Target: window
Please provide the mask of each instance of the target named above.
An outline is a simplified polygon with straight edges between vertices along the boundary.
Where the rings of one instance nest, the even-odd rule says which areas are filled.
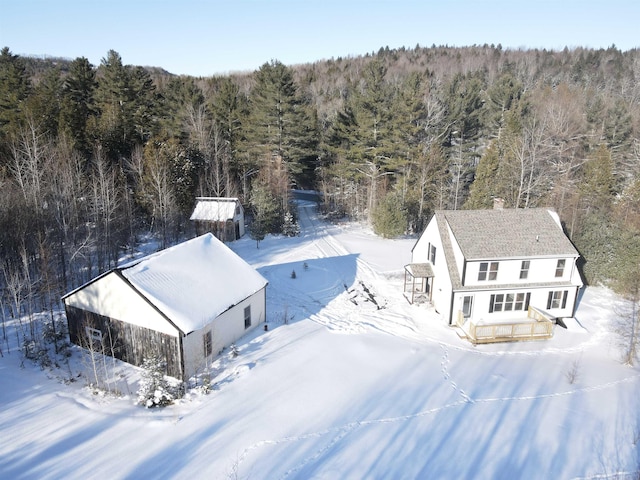
[[[471,315],[473,303],[473,296],[464,296],[463,299],[462,306],[463,316],[468,319]]]
[[[529,309],[530,293],[507,293],[505,294],[497,294],[491,295],[489,313],[504,311],[521,311]]]
[[[489,262],[481,262],[480,265],[479,273],[478,277],[478,281],[492,280],[496,280],[497,276],[499,263],[495,262],[487,263]]]
[[[490,309],[490,313],[493,312],[498,312],[503,310],[504,298],[504,294],[496,294],[491,296]]]
[[[527,279],[528,277],[529,270],[530,266],[530,261],[522,261],[521,266],[520,275],[519,279]]]
[[[212,334],[210,330],[203,335],[203,339],[204,355],[205,357],[209,357],[212,353]]]
[[[564,273],[565,263],[565,259],[559,259],[557,262],[555,277],[562,277]]]
[[[547,309],[566,308],[567,299],[568,295],[568,291],[550,291],[548,296]]]
[[[244,308],[244,319],[245,329],[249,328],[251,325],[251,307],[250,305]]]
[[[434,265],[435,265],[436,255],[436,247],[433,245],[429,243],[429,259],[431,264]]]
[[[514,306],[514,310],[517,311],[528,310],[529,306],[530,298],[531,293],[517,293],[516,296]]]
[[[89,341],[93,343],[102,343],[102,334],[101,330],[97,329],[87,326],[85,326],[85,332]]]
[[[505,301],[504,310],[507,311],[511,311],[513,310],[514,300],[515,295],[512,293],[510,293],[505,295]]]

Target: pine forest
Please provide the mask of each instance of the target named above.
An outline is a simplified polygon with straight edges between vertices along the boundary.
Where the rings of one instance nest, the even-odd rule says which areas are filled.
[[[161,249],[193,234],[189,219],[197,196],[239,197],[250,216],[252,237],[280,232],[296,213],[291,202],[291,189],[314,189],[322,194],[321,210],[328,218],[370,222],[376,233],[387,238],[420,233],[436,209],[491,209],[495,198],[503,199],[505,208],[549,207],[557,210],[567,233],[583,257],[582,275],[589,284],[606,284],[621,293],[638,295],[640,272],[640,51],[616,49],[512,50],[493,45],[455,47],[388,48],[366,55],[288,66],[272,59],[255,71],[205,78],[175,76],[159,68],[128,65],[116,51],[108,51],[98,66],[83,58],[69,59],[22,57],[3,47],[0,56],[0,279],[3,319],[59,309],[60,296],[110,268],[141,242],[153,238]]]

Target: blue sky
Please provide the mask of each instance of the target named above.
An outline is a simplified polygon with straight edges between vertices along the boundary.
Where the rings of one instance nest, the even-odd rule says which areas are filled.
[[[277,59],[288,65],[373,52],[386,45],[390,48],[439,45],[501,44],[505,48],[536,48],[559,49],[578,46],[598,48],[614,44],[623,51],[640,46],[640,0],[530,0],[421,0],[227,0],[0,0],[0,47],[8,46],[14,54],[59,56],[72,59],[83,56],[96,66],[111,48],[120,54],[125,64],[163,67],[172,73],[206,76],[234,71],[252,71],[271,59]]]

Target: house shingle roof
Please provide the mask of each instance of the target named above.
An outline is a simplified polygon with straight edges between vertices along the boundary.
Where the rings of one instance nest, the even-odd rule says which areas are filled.
[[[542,208],[529,209],[464,210],[436,212],[439,218],[443,218],[449,226],[466,259],[471,260],[561,256],[575,257],[579,254],[560,226],[555,212]]]

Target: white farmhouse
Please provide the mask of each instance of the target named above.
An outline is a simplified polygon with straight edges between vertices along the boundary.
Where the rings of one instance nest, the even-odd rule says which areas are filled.
[[[266,320],[266,280],[255,270],[213,235],[209,233],[111,270],[73,291],[63,297],[71,341],[86,348],[94,349],[138,366],[148,357],[157,355],[166,361],[167,374],[182,379],[187,379],[202,369],[223,349]]]
[[[560,319],[574,316],[579,291],[583,284],[576,263],[580,255],[564,232],[557,214],[549,209],[497,209],[491,210],[437,211],[412,250],[412,264],[405,266],[405,294],[411,303],[423,300],[429,301],[448,324],[462,326],[467,334],[479,326],[491,326],[483,331],[494,342],[498,336],[503,340],[517,338],[519,330],[523,337],[531,338],[544,331],[549,337],[549,327],[538,325],[536,319]]]

